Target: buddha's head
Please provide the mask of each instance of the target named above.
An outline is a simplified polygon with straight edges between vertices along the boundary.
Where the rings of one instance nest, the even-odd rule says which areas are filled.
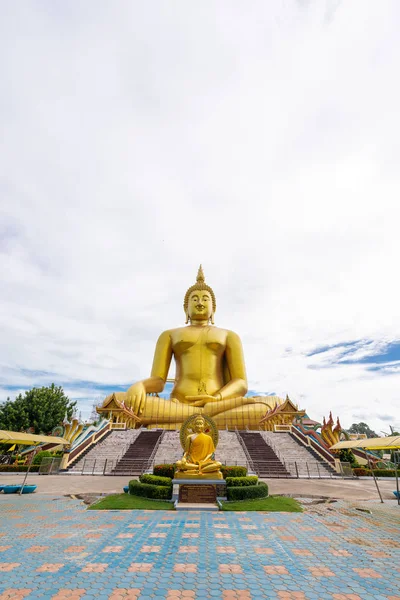
[[[214,322],[214,316],[216,309],[216,302],[215,295],[211,287],[206,284],[203,271],[200,264],[195,284],[190,287],[185,294],[184,303],[184,308],[186,316],[186,323],[193,320],[200,321],[211,321],[212,325]]]
[[[205,421],[203,417],[200,416],[196,418],[193,426],[193,430],[197,433],[201,433],[204,431],[205,427]]]

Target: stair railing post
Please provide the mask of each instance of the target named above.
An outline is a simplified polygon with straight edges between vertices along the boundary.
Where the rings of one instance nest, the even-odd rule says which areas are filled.
[[[320,470],[319,469],[319,465],[317,461],[316,466],[317,464],[318,477],[321,478]]]
[[[107,463],[108,459],[106,457],[104,464],[103,472],[103,476],[105,475],[106,471]]]
[[[299,473],[298,468],[297,461],[295,461],[295,465],[296,475],[298,479],[299,477]]]
[[[84,469],[85,465],[87,459],[85,458],[83,462],[81,475],[85,474],[84,473]]]
[[[308,475],[309,480],[310,478],[310,473],[309,469],[308,462],[306,462],[307,471]]]
[[[97,459],[95,459],[94,462],[92,470],[92,475],[94,475],[94,470],[96,465]]]

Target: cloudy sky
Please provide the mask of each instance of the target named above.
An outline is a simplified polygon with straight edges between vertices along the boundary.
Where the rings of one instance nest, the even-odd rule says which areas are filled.
[[[87,417],[94,401],[149,375],[155,342],[160,331],[184,324],[183,295],[195,277],[200,261],[217,297],[216,325],[239,332],[244,345],[250,390],[289,395],[318,420],[332,410],[346,427],[363,419],[379,432],[400,423],[400,292],[399,275],[400,169],[399,2],[386,0],[305,0],[190,2],[179,0],[143,2],[129,0],[72,2],[53,0],[9,2],[0,4],[0,401],[32,386],[61,384]]]

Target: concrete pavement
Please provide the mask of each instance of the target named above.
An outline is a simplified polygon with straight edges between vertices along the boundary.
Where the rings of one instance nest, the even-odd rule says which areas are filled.
[[[360,500],[379,499],[373,480],[319,479],[264,479],[269,486],[270,494],[283,494],[297,496],[306,496],[335,498],[347,500]],[[129,481],[129,476],[94,476],[52,475],[46,476],[33,473],[28,477],[28,482],[38,484],[37,493],[66,494],[106,494],[122,492]],[[381,480],[379,485],[384,499],[394,499],[392,492],[395,488],[395,480],[391,481]],[[0,474],[0,484],[19,483],[23,482],[23,474]]]

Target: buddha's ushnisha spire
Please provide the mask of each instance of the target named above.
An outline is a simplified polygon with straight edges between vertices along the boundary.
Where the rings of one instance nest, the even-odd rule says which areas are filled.
[[[203,283],[205,282],[205,278],[203,270],[201,263],[198,270],[198,272],[196,280],[199,283]]]

